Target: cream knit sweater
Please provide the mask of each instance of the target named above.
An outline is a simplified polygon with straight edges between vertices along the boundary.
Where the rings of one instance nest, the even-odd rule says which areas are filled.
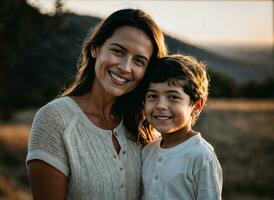
[[[95,126],[87,117],[78,106],[74,100],[69,97],[62,97],[52,101],[40,109],[37,113],[34,119],[31,130],[28,147],[28,152],[26,162],[35,159],[41,160],[51,165],[68,177],[68,188],[66,196],[67,199],[80,200],[90,199],[99,200],[129,200],[140,199],[141,187],[141,146],[132,141],[127,138],[127,132],[122,122],[113,130],[116,133],[118,141],[121,147],[120,153],[118,156],[112,142],[112,130],[104,130]]]

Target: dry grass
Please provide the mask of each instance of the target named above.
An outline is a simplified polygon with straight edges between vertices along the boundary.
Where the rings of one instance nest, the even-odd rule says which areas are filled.
[[[259,112],[257,111],[266,112],[273,112],[274,110],[274,99],[261,100],[243,99],[209,99],[207,103],[207,104],[206,108],[212,110],[220,110],[226,111],[224,110],[231,111],[239,111],[244,112],[244,111],[248,112],[253,111]]]
[[[218,120],[215,122],[211,122],[217,127],[222,126],[227,128],[231,130],[225,130],[227,133],[233,130],[237,130],[238,134],[249,134],[250,136],[254,135],[274,139],[274,99],[266,100],[260,100],[236,99],[232,100],[222,99],[223,100],[210,99],[204,111],[202,118],[209,118],[209,120]],[[217,130],[212,131],[216,132]]]
[[[224,200],[267,200],[274,199],[274,194],[273,190],[274,186],[274,173],[273,175],[274,164],[274,100],[231,100],[221,99],[223,100],[210,99],[205,109],[202,113],[195,128],[213,145],[217,154],[223,169],[224,177],[224,185],[223,194]],[[25,166],[25,160],[28,136],[33,115],[33,112],[26,112],[17,114],[16,122],[20,124],[12,124],[0,125],[0,199],[12,199],[25,200],[30,199],[30,191],[26,177]],[[4,174],[9,174],[9,178],[5,178]]]
[[[20,124],[6,124],[4,125],[0,125],[0,199],[11,200],[28,200],[32,199],[30,194],[30,190],[28,186],[26,173],[24,161],[25,161],[27,145],[28,138],[30,127],[30,125]]]
[[[32,199],[30,193],[27,192],[21,188],[17,186],[17,184],[12,181],[11,181],[6,178],[2,176],[0,176],[0,199],[11,200],[30,200]]]
[[[274,199],[274,193],[272,189],[274,186],[274,173],[273,175],[274,164],[274,100],[261,101],[257,100],[209,100],[208,104],[201,116],[196,127],[202,134],[214,147],[222,166],[224,174],[224,199]]]
[[[11,151],[16,152],[21,152],[26,150],[28,139],[28,137],[30,129],[30,125],[22,124],[6,124],[4,125],[0,125],[0,145]]]

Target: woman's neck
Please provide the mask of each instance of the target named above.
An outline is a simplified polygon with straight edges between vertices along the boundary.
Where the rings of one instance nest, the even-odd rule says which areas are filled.
[[[113,113],[113,105],[116,99],[117,98],[103,93],[102,92],[91,89],[89,92],[81,96],[73,97],[73,98],[77,103],[84,113],[89,119],[89,120],[97,126],[103,129],[114,129],[118,125],[120,121],[120,117]]]
[[[113,105],[115,101],[115,98],[110,98],[100,94],[95,93],[91,91],[83,96],[85,107],[84,106],[84,111],[88,113],[91,113],[99,115],[103,118],[107,118],[113,115],[112,110]]]

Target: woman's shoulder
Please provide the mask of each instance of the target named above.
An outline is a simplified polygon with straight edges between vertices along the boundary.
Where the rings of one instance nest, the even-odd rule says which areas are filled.
[[[68,102],[70,102],[69,101],[68,97],[60,97],[55,99],[54,99],[44,105],[37,111],[36,116],[42,116],[49,119],[63,117],[71,115],[73,113],[71,107]]]
[[[71,101],[69,97],[65,96],[63,97],[59,97],[54,99],[42,106],[39,110],[51,110],[58,111],[71,110],[72,108],[71,104],[70,106],[70,101]]]

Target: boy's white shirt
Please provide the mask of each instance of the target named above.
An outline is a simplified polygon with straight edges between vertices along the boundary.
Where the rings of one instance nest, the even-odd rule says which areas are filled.
[[[176,200],[182,199],[217,200],[221,199],[221,195],[223,182],[222,169],[212,146],[205,140],[201,137],[200,132],[182,143],[171,148],[163,149],[160,146],[161,138],[156,140],[143,148],[142,153],[142,160],[143,164],[142,173],[144,192],[142,199],[145,200],[170,200],[168,199]]]

